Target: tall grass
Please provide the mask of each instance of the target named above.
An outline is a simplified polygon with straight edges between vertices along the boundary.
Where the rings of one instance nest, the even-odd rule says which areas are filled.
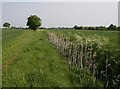
[[[80,67],[81,69],[86,68],[90,70],[95,79],[102,80],[104,82],[104,86],[107,87],[119,87],[119,82],[117,81],[120,81],[119,76],[119,70],[118,70],[120,67],[119,62],[120,64],[119,56],[117,55],[119,51],[117,50],[110,51],[106,46],[109,45],[109,39],[102,36],[93,35],[91,36],[86,36],[82,34],[78,35],[79,34],[74,34],[70,32],[66,33],[65,34],[58,31],[59,32],[48,32],[49,36],[49,39],[52,44],[57,48],[64,57],[70,61],[70,67],[72,63],[73,64],[78,66],[78,68]],[[113,64],[117,65],[114,68]]]
[[[118,35],[119,37],[118,33],[120,32],[116,31],[106,31],[98,30],[100,31],[92,30],[68,30],[70,31],[66,30],[59,30],[59,33],[60,32],[64,34],[68,35],[68,33],[70,33],[74,35],[74,34],[89,36],[95,35],[102,36],[103,37],[104,35],[104,37],[109,39],[109,41],[110,41],[108,46],[106,47],[111,50],[115,50],[118,49],[118,42],[119,38]],[[54,29],[54,31],[55,31],[55,30]],[[83,34],[81,34],[81,33],[82,33]],[[58,32],[58,31],[57,31],[57,32]]]
[[[2,29],[0,29],[0,86],[2,86]]]
[[[19,30],[3,30],[3,73],[2,78],[3,76],[2,84],[3,82],[3,87],[103,87],[105,84],[107,87],[114,86],[119,86],[119,74],[120,76],[119,67],[120,69],[119,57],[115,49],[114,51],[106,50],[106,45],[113,44],[115,48],[116,46],[117,45],[113,42],[117,42],[114,36],[115,41],[109,36],[107,40],[107,35],[103,37],[104,33],[104,32],[95,32],[99,35],[93,35],[95,31],[88,32],[84,32],[84,30],[82,35],[79,31],[71,31],[71,30],[68,32],[64,30],[65,31],[41,31]],[[105,33],[109,35],[113,33],[109,33]],[[82,61],[78,60],[76,59],[82,59]],[[93,59],[97,59],[94,62]],[[111,35],[112,36],[116,34],[115,32],[115,34]],[[81,55],[77,54],[82,54],[82,57]],[[48,36],[47,33],[49,34]],[[48,42],[50,41],[51,43]],[[52,43],[53,45],[50,44]]]

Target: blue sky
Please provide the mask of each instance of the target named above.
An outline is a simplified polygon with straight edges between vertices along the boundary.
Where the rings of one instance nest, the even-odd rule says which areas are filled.
[[[107,2],[15,2],[12,0],[13,2],[5,2],[5,0],[3,0],[2,1],[2,23],[7,22],[9,22],[13,25],[11,26],[18,26],[25,27],[26,25],[27,17],[31,15],[31,14],[35,14],[39,16],[42,20],[42,26],[49,27],[53,27],[64,26],[71,27],[75,25],[80,25],[87,26],[91,25],[94,26],[99,25],[103,25],[107,26],[112,23],[117,25],[118,23],[118,3],[116,2],[108,2],[108,0],[105,1]],[[6,0],[6,1],[10,1],[8,0]]]

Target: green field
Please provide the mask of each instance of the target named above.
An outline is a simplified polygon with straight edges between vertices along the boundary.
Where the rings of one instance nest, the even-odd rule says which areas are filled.
[[[2,30],[2,51],[3,49],[2,53],[3,63],[2,62],[3,70],[2,83],[3,87],[49,87],[70,87],[83,86],[81,87],[90,86],[102,86],[102,82],[101,84],[98,80],[97,85],[93,84],[93,80],[92,82],[93,77],[91,77],[91,74],[86,72],[83,70],[81,73],[83,72],[81,83],[80,81],[78,85],[77,82],[78,82],[75,76],[74,73],[69,70],[69,67],[66,60],[60,54],[49,41],[48,38],[47,32],[50,32],[47,30],[41,31],[21,30],[15,30],[6,29]],[[60,32],[65,34],[66,33],[70,32],[73,34],[78,33],[76,34],[82,33],[86,35],[90,35],[97,34],[101,36],[104,36],[109,38],[109,42],[108,47],[111,49],[116,49],[118,46],[118,32],[116,31],[85,31],[79,30],[81,31],[75,30],[59,30]],[[57,31],[55,30],[51,30],[55,32]]]
[[[49,86],[71,86],[68,76],[68,69],[64,62],[62,58],[59,54],[52,46],[48,41],[47,38],[45,31],[36,32],[32,31],[25,31],[11,30],[11,33],[9,30],[5,30],[4,32],[3,30],[3,45],[4,43],[6,47],[3,47],[3,86],[19,86],[23,87],[34,86],[44,87]],[[4,39],[5,37],[5,41]],[[8,41],[9,39],[9,43]],[[13,32],[15,33],[12,33]],[[14,35],[11,35],[12,34]]]
[[[59,30],[61,33],[68,34],[69,33],[81,35],[81,33],[85,35],[86,36],[91,35],[89,36],[94,36],[95,34],[99,36],[106,37],[109,39],[109,44],[107,45],[110,50],[114,49],[113,50],[119,49],[118,48],[118,39],[119,41],[118,36],[118,31],[108,31],[94,30]],[[53,30],[53,31],[57,31],[58,33],[58,30]]]
[[[2,86],[2,30],[0,28],[0,86]]]

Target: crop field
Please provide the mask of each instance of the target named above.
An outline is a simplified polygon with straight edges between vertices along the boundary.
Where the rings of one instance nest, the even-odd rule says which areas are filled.
[[[109,87],[113,87],[115,86],[120,87],[120,72],[119,70],[120,66],[120,62],[118,52],[119,52],[118,43],[118,32],[116,31],[105,31],[83,30],[41,30],[37,31],[25,30],[21,30],[3,29],[2,32],[2,66],[3,73],[2,76],[2,86],[5,87],[105,87],[105,86]]]

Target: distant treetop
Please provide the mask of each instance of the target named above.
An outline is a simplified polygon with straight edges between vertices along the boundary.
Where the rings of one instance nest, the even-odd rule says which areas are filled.
[[[7,22],[6,21],[3,25],[3,27],[10,28],[10,26],[11,24]]]
[[[27,24],[28,27],[29,25],[29,28],[35,31],[37,29],[41,26],[41,19],[36,15],[32,15],[27,18],[28,19]]]

